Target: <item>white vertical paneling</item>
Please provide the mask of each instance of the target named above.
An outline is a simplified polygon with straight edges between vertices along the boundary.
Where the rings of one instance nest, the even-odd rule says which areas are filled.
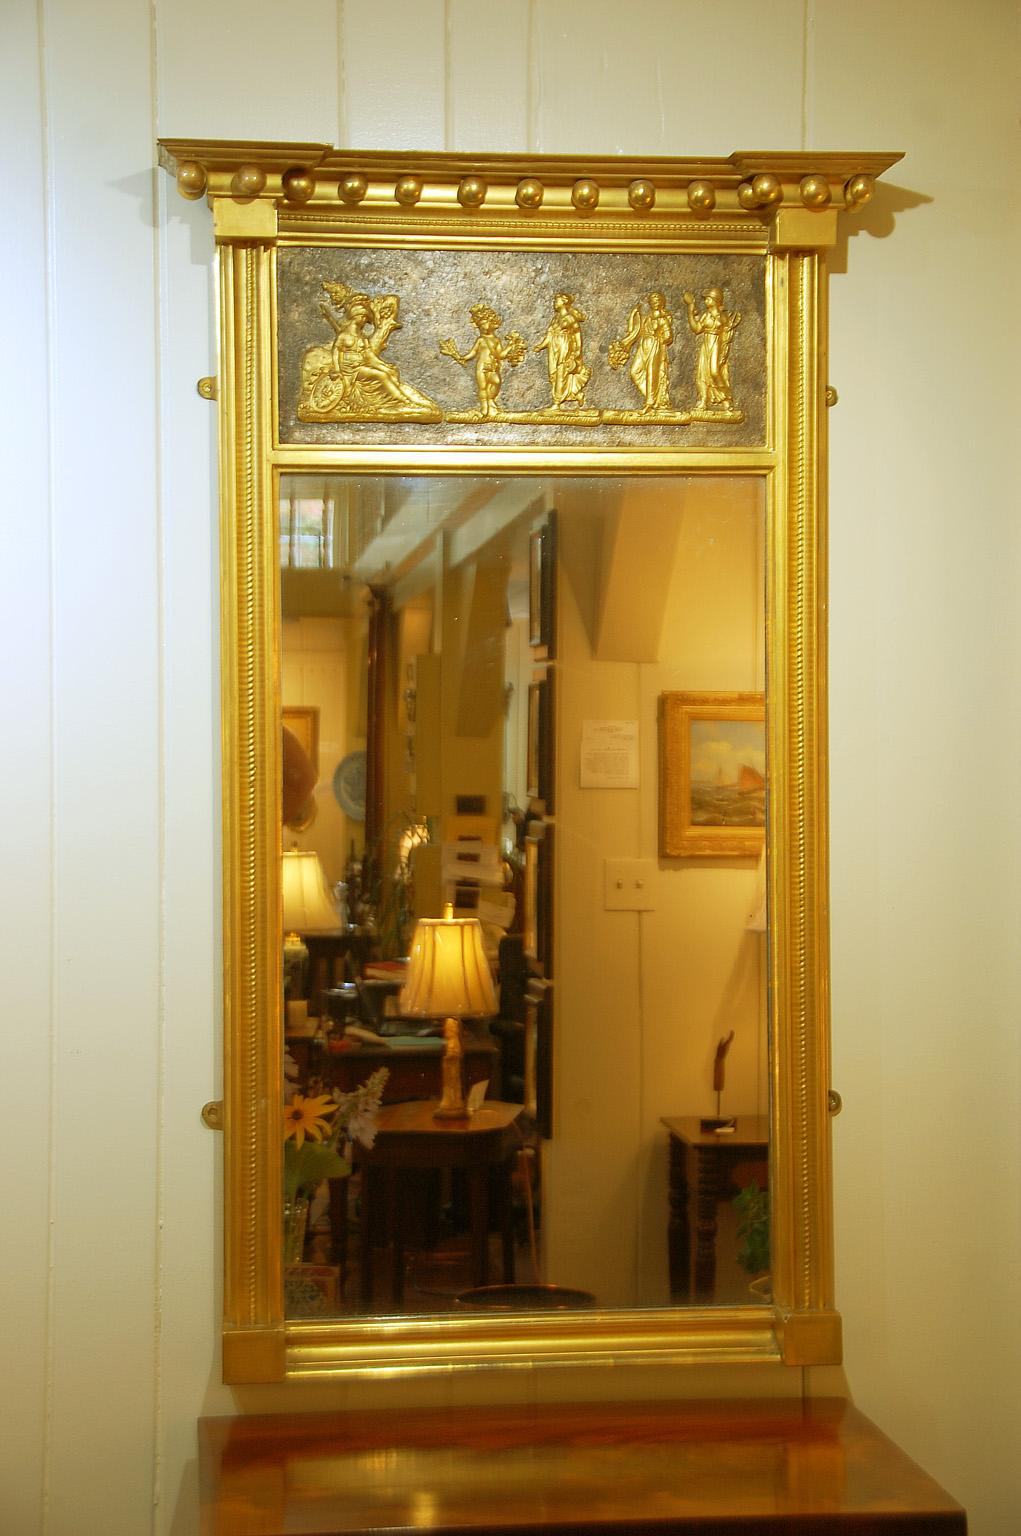
[[[158,57],[158,132],[167,136],[336,143],[337,139],[337,0],[308,0],[294,9],[275,0],[218,0],[213,5],[200,0],[154,0]],[[369,61],[374,73],[378,49]]]
[[[482,7],[478,0],[448,0],[448,83],[446,148],[453,151],[488,153],[527,152],[529,146],[529,72],[530,0],[505,0]]]
[[[51,381],[54,548],[54,998],[56,1042],[53,1159],[53,1267],[49,1373],[48,1526],[53,1532],[145,1531],[150,1525],[153,1470],[158,1045],[160,1010],[160,633],[155,438],[155,329],[150,15],[146,9],[103,0],[84,9],[66,0],[43,7],[52,209],[50,258],[54,368]]]
[[[0,971],[5,979],[1,1017],[4,1069],[0,1076],[0,1167],[4,1174],[4,1262],[0,1266],[0,1357],[3,1361],[4,1388],[0,1418],[0,1527],[33,1536],[40,1528],[43,1481],[45,1351],[47,1314],[50,1094],[51,683],[50,679],[51,575],[47,376],[45,150],[38,19],[34,0],[16,0],[6,9],[4,46],[0,51],[0,121],[5,142],[19,146],[10,163],[11,193],[19,214],[7,222],[4,244],[5,298],[0,315],[0,348],[6,361],[0,372],[0,415],[4,440],[3,555],[0,564],[0,654],[4,656],[2,699],[4,750],[0,754],[0,802],[4,809],[0,895]]]
[[[1016,1426],[1021,1418],[1017,1277],[1021,1270],[1021,1050],[1017,1031],[1020,814],[1014,783],[1019,756],[1018,494],[1016,464],[1018,291],[1018,29],[1016,5],[984,0],[966,9],[911,0],[892,10],[867,0],[849,27],[837,11],[821,5],[815,25],[813,142],[907,150],[850,239],[848,274],[832,283],[832,371],[841,399],[831,418],[831,602],[834,1057],[846,1112],[835,1124],[838,1299],[844,1311],[848,1382],[858,1402],[967,1505],[975,1536],[995,1536],[1017,1525]]]
[[[838,1299],[845,1313],[848,1379],[861,1404],[970,1504],[975,1536],[1010,1528],[1019,1341],[1008,1277],[1018,1272],[1019,1049],[1008,1003],[1018,995],[1016,844],[1017,491],[1009,450],[1018,394],[1008,337],[1017,330],[1016,227],[991,198],[1016,168],[1016,16],[1008,1],[864,8],[728,0],[709,14],[690,0],[496,3],[315,0],[297,14],[267,0],[155,0],[159,130],[172,135],[336,140],[366,147],[561,150],[720,154],[739,147],[809,143],[909,148],[912,158],[890,179],[934,202],[882,194],[852,240],[851,276],[834,284],[832,645],[835,1048],[848,1111],[836,1127]],[[170,198],[154,238],[150,10],[139,0],[8,0],[0,95],[17,207],[6,241],[2,420],[9,436],[0,596],[5,658],[3,958],[7,1003],[0,1131],[8,1241],[0,1299],[6,1418],[0,1441],[0,1525],[21,1536],[99,1536],[152,1530],[178,1536],[195,1530],[194,1417],[236,1406],[219,1384],[217,1147],[196,1116],[218,1087],[219,936],[213,409],[193,394],[194,378],[212,369],[209,211]],[[639,1371],[608,1381],[599,1373],[401,1386],[401,1402],[746,1388],[754,1373],[651,1379]],[[300,1395],[302,1407],[391,1403],[393,1383]],[[250,1391],[244,1408],[283,1408],[296,1394]],[[810,23],[809,104],[803,94],[802,19]],[[48,1160],[48,1032],[52,1032],[53,1138]],[[755,1381],[756,1390],[792,1390],[782,1371]]]
[[[343,76],[342,124],[347,146],[358,149],[443,150],[446,146],[446,8],[442,0],[341,0],[341,53]]]
[[[801,125],[803,0],[775,0],[766,13],[758,0],[730,0],[709,10],[695,0],[650,0],[624,7],[615,0],[560,0],[554,5],[535,6],[537,149],[549,153],[721,155],[741,147],[798,147]]]

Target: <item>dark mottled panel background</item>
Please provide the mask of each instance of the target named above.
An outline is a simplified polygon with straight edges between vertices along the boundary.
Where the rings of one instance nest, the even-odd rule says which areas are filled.
[[[278,309],[280,441],[287,444],[398,444],[601,446],[661,446],[723,449],[763,444],[765,423],[764,257],[700,254],[359,249],[287,246],[278,251]],[[698,339],[689,329],[682,294],[692,290],[701,313],[705,289],[722,287],[726,309],[743,315],[730,351],[730,369],[735,407],[746,414],[740,424],[538,426],[533,424],[303,423],[296,417],[301,355],[312,345],[331,345],[335,333],[319,311],[324,279],[375,295],[391,293],[399,296],[402,329],[394,332],[382,356],[399,370],[401,379],[451,412],[476,408],[473,365],[463,368],[439,353],[439,340],[452,336],[463,355],[478,336],[467,312],[474,303],[486,302],[503,317],[502,336],[516,329],[529,345],[529,354],[516,369],[505,363],[499,408],[506,411],[545,409],[551,405],[545,354],[531,351],[547,331],[556,292],[569,291],[584,314],[584,360],[592,371],[585,407],[630,411],[643,404],[626,367],[614,372],[606,359],[610,341],[623,337],[632,305],[653,290],[662,291],[674,318],[675,339],[671,351],[671,407],[684,411],[696,405],[695,367]]]

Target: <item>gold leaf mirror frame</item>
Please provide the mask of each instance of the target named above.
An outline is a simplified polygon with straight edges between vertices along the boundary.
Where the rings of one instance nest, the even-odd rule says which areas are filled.
[[[620,1362],[833,1364],[841,1360],[840,1318],[834,1307],[829,1103],[826,670],[826,252],[835,242],[838,217],[860,206],[897,155],[738,153],[721,159],[628,160],[339,152],[326,145],[168,141],[160,143],[160,160],[187,198],[209,198],[219,258],[219,376],[201,392],[218,400],[220,453],[224,935],[224,1381],[235,1384],[485,1368]],[[768,838],[773,1299],[771,1304],[529,1316],[292,1321],[284,1316],[282,1263],[280,838],[279,615],[276,474],[307,468],[402,473],[719,473],[760,476],[766,485]],[[282,442],[278,428],[276,266],[279,251],[299,245],[467,252],[506,249],[756,255],[765,261],[765,405],[762,441],[750,446],[549,446]]]

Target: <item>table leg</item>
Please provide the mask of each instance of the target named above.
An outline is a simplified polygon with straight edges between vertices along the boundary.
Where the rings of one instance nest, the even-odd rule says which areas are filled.
[[[404,1181],[401,1176],[401,1171],[396,1168],[388,1168],[386,1172],[387,1186],[387,1218],[392,1254],[392,1306],[395,1311],[404,1305],[404,1212],[403,1205]]]
[[[687,1173],[687,1149],[680,1140],[671,1136],[669,1146],[669,1192],[668,1251],[670,1301],[683,1302],[690,1300],[691,1286],[691,1233],[689,1207],[689,1187]]]
[[[360,1219],[360,1260],[359,1291],[362,1310],[368,1312],[372,1310],[373,1295],[373,1209],[375,1196],[378,1192],[378,1178],[376,1170],[366,1167],[362,1169],[361,1184]]]
[[[489,1246],[488,1221],[489,1212],[488,1191],[488,1169],[484,1166],[472,1166],[468,1171],[471,1243],[474,1287],[489,1284],[488,1250]]]
[[[332,1260],[340,1268],[342,1281],[346,1270],[348,1254],[348,1178],[331,1178],[329,1182],[329,1197],[330,1209]]]
[[[696,1228],[696,1240],[694,1290],[696,1296],[712,1296],[715,1286],[717,1218],[721,1165],[719,1151],[716,1147],[701,1147],[697,1149]]]
[[[513,1218],[512,1173],[516,1160],[515,1153],[498,1167],[497,1175],[503,1267],[503,1280],[505,1284],[512,1284],[515,1280],[515,1251]]]

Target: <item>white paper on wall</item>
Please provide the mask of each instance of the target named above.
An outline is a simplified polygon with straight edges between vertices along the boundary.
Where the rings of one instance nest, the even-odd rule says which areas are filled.
[[[639,788],[638,720],[589,720],[583,722],[580,755],[580,788]]]

